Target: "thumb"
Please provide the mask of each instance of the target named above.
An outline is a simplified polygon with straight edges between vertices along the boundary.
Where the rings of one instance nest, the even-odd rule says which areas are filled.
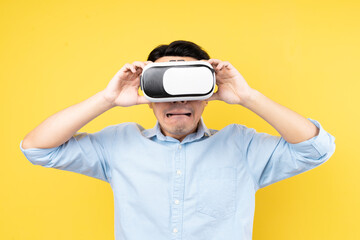
[[[206,100],[209,101],[219,100],[219,96],[218,92],[215,92],[211,97]]]
[[[143,96],[138,96],[137,101],[136,105],[137,103],[137,105],[142,104],[150,104],[151,102]]]

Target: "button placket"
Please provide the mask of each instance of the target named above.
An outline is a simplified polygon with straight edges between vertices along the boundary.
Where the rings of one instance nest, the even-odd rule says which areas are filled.
[[[174,187],[172,197],[172,206],[171,204],[172,209],[171,224],[173,234],[172,239],[181,239],[181,233],[183,213],[183,206],[182,201],[183,203],[184,185],[184,177],[182,173],[185,165],[184,151],[184,147],[180,144],[176,147],[175,158],[175,162],[174,166],[176,170],[173,175],[174,183]]]

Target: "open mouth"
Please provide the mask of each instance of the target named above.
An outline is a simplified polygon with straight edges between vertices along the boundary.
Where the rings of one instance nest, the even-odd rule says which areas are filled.
[[[190,117],[191,115],[191,113],[168,113],[167,112],[166,117],[170,118],[168,117],[177,116],[185,116]]]

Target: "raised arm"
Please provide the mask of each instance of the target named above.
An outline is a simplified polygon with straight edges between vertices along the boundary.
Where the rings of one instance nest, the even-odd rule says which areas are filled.
[[[216,79],[218,87],[218,91],[208,100],[221,100],[231,104],[238,104],[244,106],[258,115],[274,127],[285,140],[290,143],[299,143],[318,135],[319,129],[309,120],[297,113],[275,102],[262,94],[258,91],[250,87],[240,73],[228,62],[224,62],[217,59],[211,59],[207,61],[214,67],[216,74]]]
[[[144,66],[150,62],[135,62],[131,64],[125,64],[115,75],[111,80],[106,88],[98,93],[82,102],[69,107],[49,117],[29,133],[26,136],[22,142],[22,148],[51,148],[59,146],[69,140],[79,129],[98,116],[110,109],[116,106],[121,106],[126,107],[139,104],[144,104],[149,102],[143,97],[138,95],[138,89],[140,85],[140,75]]]

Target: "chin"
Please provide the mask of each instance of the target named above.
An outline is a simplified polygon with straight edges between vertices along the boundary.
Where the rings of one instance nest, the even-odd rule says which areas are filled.
[[[177,127],[172,129],[170,130],[172,130],[171,133],[175,135],[186,135],[190,133],[190,129],[182,127]]]
[[[174,126],[164,130],[168,131],[167,132],[173,135],[180,136],[188,135],[188,134],[192,133],[192,130],[196,127],[188,126],[180,125],[178,126]]]

